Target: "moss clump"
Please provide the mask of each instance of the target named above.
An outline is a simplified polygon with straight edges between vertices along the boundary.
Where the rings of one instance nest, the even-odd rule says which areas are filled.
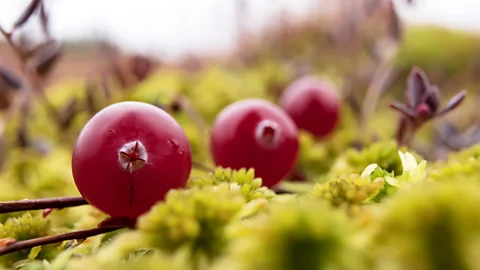
[[[139,219],[138,228],[146,237],[148,245],[167,252],[174,252],[181,248],[189,248],[194,265],[204,258],[213,259],[221,253],[222,249],[225,244],[224,228],[236,214],[240,212],[246,201],[239,188],[232,189],[229,184],[223,183],[217,186],[207,186],[200,188],[193,188],[186,190],[173,190],[167,196],[166,201],[158,204],[152,208],[150,212],[143,216]]]
[[[234,170],[227,168],[223,168],[217,167],[213,173],[191,178],[187,184],[188,187],[195,187],[216,186],[224,183],[228,183],[232,189],[239,189],[246,199],[248,201],[261,198],[272,198],[275,194],[272,190],[261,186],[262,182],[262,178],[256,178],[253,169],[245,170],[247,169]]]
[[[0,224],[0,239],[4,239],[7,238],[18,241],[27,240],[39,237],[48,236],[51,232],[50,225],[48,221],[40,216],[30,214],[29,212],[19,217],[7,219],[4,223]],[[59,250],[58,248],[59,244],[53,244],[42,247],[38,247],[19,251],[0,256],[0,263],[4,266],[9,267],[18,262],[27,259],[53,259]]]
[[[343,212],[338,212],[330,207],[324,202],[303,198],[299,200],[290,200],[278,202],[271,205],[268,210],[251,219],[235,222],[228,229],[230,244],[227,254],[218,261],[214,269],[230,269],[234,270],[247,269],[281,270],[286,269],[363,269],[358,259],[356,250],[349,246],[349,239],[352,235],[353,231],[347,218]]]
[[[314,197],[320,198],[329,201],[334,206],[342,206],[359,205],[371,202],[374,197],[382,191],[385,183],[383,178],[377,178],[372,181],[369,177],[363,177],[356,174],[351,175],[339,176],[324,183],[315,185],[313,189],[309,194]]]
[[[372,229],[373,232],[370,245],[374,262],[371,269],[404,269],[408,268],[421,269],[475,269],[479,262],[477,254],[480,243],[480,215],[476,208],[480,203],[480,185],[470,182],[466,182],[461,185],[454,183],[434,183],[416,187],[408,191],[400,192],[382,207],[377,221]]]
[[[395,141],[383,141],[372,144],[361,150],[353,149],[349,149],[336,160],[330,171],[330,176],[348,173],[359,173],[370,164],[375,163],[379,165],[383,169],[389,172],[393,172],[396,176],[402,173],[402,167],[401,160],[398,154],[399,149]]]

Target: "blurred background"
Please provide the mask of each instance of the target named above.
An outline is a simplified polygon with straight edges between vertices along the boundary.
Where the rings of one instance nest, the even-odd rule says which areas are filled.
[[[425,71],[430,82],[440,88],[442,104],[462,89],[468,89],[469,96],[462,108],[435,122],[435,128],[422,129],[416,141],[415,150],[434,159],[441,155],[431,149],[441,149],[442,153],[467,147],[480,141],[480,120],[476,114],[480,69],[480,2],[475,0],[299,0],[177,0],[98,1],[44,0],[41,11],[35,12],[28,21],[16,28],[11,41],[27,48],[35,48],[44,43],[46,50],[33,60],[44,64],[41,71],[41,91],[48,89],[44,98],[38,100],[63,133],[70,129],[67,142],[72,142],[87,119],[106,105],[122,100],[137,100],[159,105],[177,113],[181,102],[194,125],[191,138],[198,146],[201,159],[206,158],[206,131],[220,110],[235,100],[252,97],[264,98],[275,102],[285,88],[295,79],[304,75],[315,74],[331,81],[344,102],[346,112],[338,129],[343,131],[345,126],[354,125],[369,139],[391,139],[397,126],[391,124],[399,113],[388,108],[388,103],[394,100],[403,101],[408,76],[415,65]],[[25,0],[0,0],[0,26],[8,33],[31,1]],[[6,41],[0,44],[0,64],[25,79],[15,55]],[[37,136],[52,136],[54,128],[38,122],[40,126],[28,128]],[[0,97],[0,107],[9,108],[11,116],[15,110],[10,104],[13,99],[9,94]],[[339,152],[357,138],[347,138],[348,143],[335,150]],[[350,127],[344,134],[360,134]]]
[[[265,27],[280,25],[282,21],[299,22],[312,17],[335,13],[341,6],[356,5],[362,1],[351,0],[347,1],[329,0],[265,0],[261,1],[247,0],[180,0],[176,1],[160,0],[149,0],[127,1],[105,0],[100,1],[92,0],[77,1],[73,0],[45,0],[50,12],[50,26],[52,35],[65,43],[73,43],[87,52],[93,42],[104,39],[116,44],[126,51],[147,53],[166,61],[175,61],[191,54],[205,54],[218,56],[230,52],[237,43],[244,30],[258,35]],[[413,5],[409,5],[406,0],[395,0],[395,4],[398,15],[407,24],[426,24],[447,27],[452,29],[476,32],[480,31],[480,2],[473,0],[458,0],[454,2],[447,0],[415,0]],[[0,25],[8,28],[28,4],[29,0],[0,0]],[[7,57],[2,47],[0,60],[6,61]],[[66,50],[74,55],[73,50]]]

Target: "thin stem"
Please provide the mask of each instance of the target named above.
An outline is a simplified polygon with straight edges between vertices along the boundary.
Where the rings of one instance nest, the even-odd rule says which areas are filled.
[[[294,192],[286,190],[281,188],[276,187],[272,189],[275,193],[279,195],[284,194],[294,194]]]
[[[0,203],[0,214],[16,212],[24,211],[37,210],[45,209],[50,208],[58,209],[62,208],[79,206],[89,204],[83,197],[59,197],[57,198],[50,198],[27,200],[9,201]]]
[[[197,169],[200,170],[201,170],[208,173],[214,172],[214,169],[211,168],[207,166],[197,162],[193,161],[192,162],[192,167]]]
[[[365,98],[364,97],[361,113],[361,118],[362,122],[367,121],[370,116],[375,112],[378,102],[391,76],[394,71],[394,66],[391,62],[391,60],[394,55],[394,49],[393,52],[388,52],[388,55],[384,57],[383,61],[380,64],[376,70],[372,80],[367,90]]]
[[[110,232],[124,228],[122,227],[103,227],[101,228],[97,228],[66,233],[62,234],[55,235],[42,237],[21,241],[19,241],[1,248],[0,249],[0,256],[13,252],[38,246],[62,242],[68,240],[82,239]]]

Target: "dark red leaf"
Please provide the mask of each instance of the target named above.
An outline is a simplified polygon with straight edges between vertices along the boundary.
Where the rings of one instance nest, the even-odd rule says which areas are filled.
[[[49,36],[48,21],[49,23],[48,16],[48,15],[46,11],[44,2],[42,1],[40,5],[40,19],[43,32],[48,36]]]
[[[42,43],[34,47],[27,50],[23,50],[22,52],[22,56],[25,60],[26,59],[33,57],[42,53],[43,51],[50,50],[55,47],[58,46],[55,40],[49,40],[47,41]]]
[[[410,74],[408,78],[408,83],[407,88],[405,94],[406,103],[410,108],[414,108],[422,102],[422,98],[427,91],[430,86],[430,83],[426,75],[423,70],[418,67],[413,67]]]
[[[404,115],[415,119],[416,115],[415,111],[411,108],[408,107],[401,103],[397,102],[392,102],[390,105],[391,108],[396,110]]]
[[[22,26],[25,22],[26,23],[35,10],[39,7],[39,5],[41,2],[41,0],[32,0],[25,10],[15,22],[14,24],[14,28],[18,28]]]
[[[431,86],[428,91],[425,99],[425,103],[429,106],[432,112],[436,112],[440,104],[440,94],[439,90],[437,86]]]
[[[436,116],[440,116],[445,114],[451,111],[457,107],[462,103],[465,98],[467,94],[467,90],[463,90],[450,99],[443,109],[442,109],[436,113]]]
[[[34,61],[34,65],[36,69],[38,74],[41,76],[46,76],[53,68],[56,63],[59,59],[61,55],[61,52],[59,46],[55,43],[56,44],[46,47],[43,51]]]
[[[20,80],[15,74],[5,67],[0,67],[0,80],[7,86],[12,89],[18,90],[22,88],[22,84]]]

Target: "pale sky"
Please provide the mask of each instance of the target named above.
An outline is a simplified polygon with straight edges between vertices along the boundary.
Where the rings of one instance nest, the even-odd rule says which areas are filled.
[[[124,48],[141,51],[149,51],[172,57],[181,55],[186,52],[211,51],[227,50],[235,41],[236,34],[235,9],[236,0],[77,0],[46,0],[51,15],[52,29],[56,37],[63,40],[72,40],[98,35],[107,36],[121,44]],[[405,21],[419,23],[435,23],[455,28],[471,30],[480,32],[480,0],[414,0],[418,3],[413,7],[407,7],[399,2],[400,12]],[[301,15],[311,11],[313,5],[319,6],[328,5],[328,1],[347,1],[345,0],[248,0],[248,26],[253,29],[273,21],[272,15],[277,14],[283,8],[297,15]],[[0,25],[8,29],[29,0],[0,0]],[[401,3],[406,0],[396,0]]]

